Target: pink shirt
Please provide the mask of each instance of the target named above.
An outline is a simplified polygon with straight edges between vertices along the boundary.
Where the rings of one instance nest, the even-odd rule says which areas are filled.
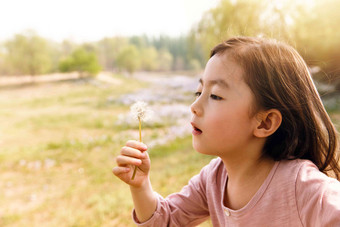
[[[198,175],[194,176],[184,188],[179,193],[171,194],[165,199],[158,195],[158,201],[157,208],[152,217],[147,221],[139,224],[134,211],[133,214],[134,221],[140,226],[175,226],[186,227],[195,226],[211,217],[213,226],[281,226],[319,226],[340,226],[340,182],[321,173],[312,162],[305,160],[288,160],[276,162],[268,176],[260,188],[246,206],[238,210],[233,210],[223,205],[223,199],[225,187],[227,179],[227,173],[221,158],[216,158],[211,161],[209,165],[205,166]]]

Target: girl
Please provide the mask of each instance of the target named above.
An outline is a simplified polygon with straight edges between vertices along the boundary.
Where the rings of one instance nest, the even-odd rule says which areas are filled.
[[[239,37],[230,39],[218,45],[213,49],[196,93],[197,98],[192,105],[193,148],[200,153],[217,156],[178,193],[170,195],[165,199],[153,192],[149,178],[150,161],[145,144],[129,140],[116,159],[118,166],[113,169],[114,174],[129,185],[135,207],[133,214],[134,221],[140,226],[195,226],[210,217],[214,226],[340,226],[340,170],[338,158],[338,144],[337,133],[324,108],[305,63],[299,54],[291,47],[279,42],[260,38]],[[134,164],[139,167],[135,180],[131,180]],[[327,176],[332,173],[338,180]]]

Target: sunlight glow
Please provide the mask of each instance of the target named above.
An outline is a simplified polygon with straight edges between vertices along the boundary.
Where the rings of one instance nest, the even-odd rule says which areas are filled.
[[[6,39],[16,33],[29,29],[37,31],[39,35],[59,41],[68,38],[78,41],[92,41],[97,40],[105,36],[126,35],[139,35],[143,34],[152,35],[166,34],[172,36],[178,36],[187,32],[194,23],[199,21],[203,12],[216,5],[217,0],[170,0],[166,1],[150,0],[138,1],[140,0],[126,0],[122,1],[110,0],[61,0],[57,1],[35,0],[12,0],[0,3],[0,40]]]

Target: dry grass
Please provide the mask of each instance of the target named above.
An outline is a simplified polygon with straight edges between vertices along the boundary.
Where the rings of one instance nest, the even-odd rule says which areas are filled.
[[[114,158],[127,139],[131,139],[131,133],[125,133],[126,129],[114,125],[119,114],[129,111],[129,107],[115,102],[118,97],[146,86],[147,84],[122,77],[115,77],[113,81],[120,81],[119,87],[114,83],[108,83],[74,80],[59,82],[39,83],[4,88],[0,90],[0,163],[0,226],[126,226],[133,226],[131,218],[132,202],[127,186],[112,175],[111,170],[114,165]],[[209,157],[198,156],[191,148],[190,136],[173,142],[170,146],[154,148],[152,158],[154,163],[152,174],[155,189],[164,195],[178,190],[209,161]],[[149,132],[153,137],[158,134]],[[163,126],[154,130],[163,130]],[[151,127],[146,131],[153,131]]]

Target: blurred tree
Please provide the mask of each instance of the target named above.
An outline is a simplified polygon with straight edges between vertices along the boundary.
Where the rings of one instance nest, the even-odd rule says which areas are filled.
[[[129,44],[130,45],[126,45],[118,54],[116,59],[116,63],[119,70],[125,70],[131,74],[135,72],[136,70],[140,69],[141,63],[140,54],[138,50],[135,45]]]
[[[77,48],[77,44],[76,44],[73,42],[69,40],[63,40],[60,46],[61,52],[61,56],[64,57],[68,56]]]
[[[189,61],[189,49],[188,47],[189,41],[187,36],[183,36],[174,38],[167,36],[162,35],[155,39],[149,42],[159,50],[167,50],[172,56],[172,70],[181,70],[188,69]]]
[[[59,70],[59,62],[62,57],[63,59],[63,56],[66,56],[70,54],[69,53],[66,55],[63,53],[63,48],[62,50],[63,45],[57,42],[51,41],[52,40],[47,40],[47,42],[49,49],[49,56],[51,63],[50,73],[51,72],[58,72]]]
[[[191,43],[190,51],[192,54],[195,50],[195,43],[202,46],[204,55],[206,61],[213,46],[233,36],[263,36],[273,38],[287,42],[298,49],[301,54],[310,66],[317,66],[321,68],[320,73],[314,76],[319,79],[334,81],[335,80],[340,81],[340,31],[337,27],[337,24],[340,20],[340,0],[289,0],[285,1],[275,0],[221,0],[217,6],[205,13],[200,22],[192,29],[190,37]],[[192,59],[196,55],[191,54]]]
[[[181,70],[186,69],[188,68],[188,64],[186,64],[185,59],[181,56],[177,56],[179,55],[175,56],[174,57],[173,63],[172,70],[178,71]]]
[[[170,39],[169,46],[169,50],[173,57],[173,65],[172,69],[175,70],[180,70],[187,69],[188,67],[189,62],[188,57],[188,41],[186,37],[184,36],[182,36],[178,38],[174,38]]]
[[[93,53],[95,54],[97,50],[97,45],[96,47],[95,43],[85,42],[87,43],[82,43],[81,48],[83,48],[86,52]]]
[[[340,0],[317,0],[308,8],[304,7],[300,7],[296,18],[291,30],[294,35],[294,40],[299,51],[311,66],[318,66],[321,70],[315,74],[315,78],[322,80],[340,84],[340,68],[339,64],[340,60],[340,31],[338,28],[338,24],[340,21]]]
[[[260,17],[265,8],[262,0],[241,0],[237,1],[227,0],[222,0],[217,7],[212,9],[205,13],[199,23],[193,29],[191,34],[194,38],[203,48],[205,55],[205,59],[207,59],[210,53],[210,51],[216,44],[221,42],[229,37],[239,35],[247,36],[252,35],[252,36],[260,34],[262,31]]]
[[[169,51],[166,49],[160,49],[158,52],[158,70],[163,71],[167,71],[171,70],[173,62],[173,58]]]
[[[188,69],[193,71],[195,72],[199,72],[202,68],[200,61],[196,59],[190,59],[188,67]]]
[[[111,38],[105,38],[101,40],[97,43],[97,54],[100,64],[103,66],[104,70],[112,71],[117,67],[116,63],[116,59],[118,54],[121,50],[123,48],[127,45],[128,45],[128,39],[123,37],[113,37]]]
[[[157,69],[159,64],[158,59],[158,54],[157,50],[153,47],[145,47],[140,49],[141,68],[142,69],[148,71],[153,71]]]
[[[38,36],[34,31],[28,31],[23,34],[19,34],[15,35],[13,39],[10,40],[5,43],[6,54],[4,60],[8,73],[13,74],[26,74],[33,75],[42,74],[50,71],[51,67],[50,51],[46,40]]]
[[[77,71],[81,77],[88,75],[92,76],[97,74],[100,72],[101,68],[99,64],[96,56],[95,53],[88,51],[83,47],[80,47],[73,51],[70,56],[67,57],[60,61],[59,67],[60,71],[65,72]]]
[[[192,59],[196,59],[200,64],[201,69],[202,68],[205,66],[206,60],[204,53],[204,51],[201,44],[195,40],[195,36],[193,32],[190,32],[190,33],[187,38],[188,42],[188,51],[187,55],[190,62]]]
[[[150,46],[150,43],[148,37],[145,35],[141,35],[143,36],[134,36],[130,37],[129,42],[130,44],[134,45],[139,49],[140,49]]]
[[[4,54],[0,52],[0,75],[4,75],[6,72],[6,70],[4,62]]]

